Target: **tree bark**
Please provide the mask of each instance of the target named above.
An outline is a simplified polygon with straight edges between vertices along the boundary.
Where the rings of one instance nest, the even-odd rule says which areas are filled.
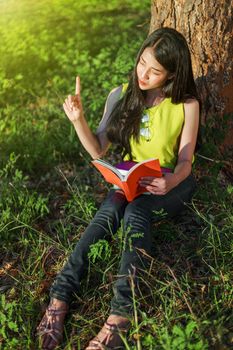
[[[233,150],[233,53],[233,0],[152,0],[151,7],[151,15],[150,32],[160,27],[173,27],[183,34],[187,40],[190,48],[192,58],[194,75],[197,83],[202,102],[202,111],[201,120],[204,125],[210,121],[216,126],[226,122],[224,115],[232,115],[227,122],[227,127],[228,131],[221,146]]]

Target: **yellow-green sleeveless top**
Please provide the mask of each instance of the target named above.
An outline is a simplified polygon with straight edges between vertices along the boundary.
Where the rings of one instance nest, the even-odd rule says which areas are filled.
[[[180,137],[184,122],[185,115],[184,114],[184,103],[174,104],[171,102],[171,98],[165,98],[159,105],[153,106],[144,110],[141,122],[139,143],[131,136],[130,143],[133,159],[131,160],[138,162],[151,158],[159,158],[161,167],[169,168],[173,170],[175,167],[177,162]],[[128,83],[123,84],[122,94],[126,91]],[[127,156],[123,159],[128,160],[130,156]]]

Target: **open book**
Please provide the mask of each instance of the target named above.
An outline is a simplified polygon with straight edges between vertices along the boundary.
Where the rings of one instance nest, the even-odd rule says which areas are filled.
[[[137,163],[127,161],[115,166],[101,159],[92,160],[92,164],[98,169],[105,179],[108,182],[115,185],[124,191],[126,197],[128,201],[132,201],[136,197],[141,194],[147,191],[145,187],[141,187],[138,183],[141,177],[145,177],[149,176],[154,177],[162,177],[162,173],[158,159],[150,159]]]

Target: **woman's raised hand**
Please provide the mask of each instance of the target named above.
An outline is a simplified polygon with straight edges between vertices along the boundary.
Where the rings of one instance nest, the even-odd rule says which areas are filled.
[[[73,96],[69,95],[66,99],[63,105],[63,108],[67,116],[72,123],[78,120],[83,117],[83,109],[81,100],[80,89],[80,78],[78,75],[76,78],[76,84],[75,95]]]

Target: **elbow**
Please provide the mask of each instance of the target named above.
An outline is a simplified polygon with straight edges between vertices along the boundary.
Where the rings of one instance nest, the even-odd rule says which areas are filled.
[[[188,159],[182,159],[182,160],[180,159],[177,164],[180,167],[178,168],[182,167],[186,173],[187,176],[191,174],[190,173],[192,172],[192,161],[191,161]]]
[[[101,158],[105,155],[106,151],[102,150],[99,150],[99,152],[91,152],[89,153],[93,160],[100,158]]]
[[[90,154],[92,158],[92,160],[93,160],[97,159],[102,158],[102,154],[101,153],[99,154]]]
[[[192,167],[192,161],[188,159],[185,159],[181,161],[183,163],[189,168],[191,169]]]
[[[93,160],[98,158],[102,158],[106,153],[110,145],[110,143],[105,141],[103,141],[99,138],[97,138],[98,143],[93,148],[89,153],[91,156]]]
[[[102,157],[102,153],[89,153],[93,161],[94,160]]]

